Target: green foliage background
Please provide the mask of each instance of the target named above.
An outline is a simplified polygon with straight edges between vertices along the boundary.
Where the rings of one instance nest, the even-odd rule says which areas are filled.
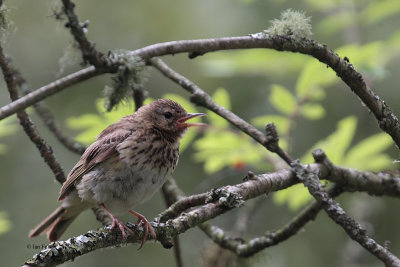
[[[390,105],[395,114],[400,114],[398,87],[400,67],[400,2],[396,0],[304,0],[300,1],[278,0],[195,1],[191,0],[163,1],[137,1],[118,0],[114,1],[78,1],[76,9],[81,21],[90,20],[88,36],[100,51],[123,49],[133,50],[154,43],[175,40],[244,35],[263,31],[288,8],[302,11],[311,18],[313,39],[325,44],[341,56],[345,56],[364,76],[370,87]],[[373,171],[398,168],[397,163],[392,162],[400,157],[390,138],[380,132],[374,118],[331,70],[316,60],[304,55],[268,50],[256,49],[211,53],[189,61],[185,54],[164,58],[170,65],[211,94],[217,103],[235,112],[262,130],[269,121],[277,124],[282,146],[304,162],[311,162],[311,150],[317,147],[323,148],[334,163],[353,168]],[[10,266],[21,264],[37,251],[29,247],[48,243],[44,237],[31,240],[27,238],[29,230],[56,207],[59,185],[51,181],[53,177],[36,150],[23,133],[15,118],[0,122],[0,237],[1,265]],[[239,183],[247,171],[262,172],[273,171],[273,164],[277,159],[215,114],[208,111],[206,121],[210,126],[205,132],[189,131],[182,142],[182,156],[174,177],[187,194],[202,192],[221,185]],[[62,73],[67,74],[79,69],[80,58],[73,49],[69,33],[52,14],[59,7],[56,1],[32,1],[16,0],[6,2],[12,24],[5,40],[5,49],[34,89],[55,80]],[[237,261],[240,266],[347,266],[353,244],[339,228],[322,213],[304,231],[288,241],[267,250],[250,259]],[[104,110],[103,88],[112,83],[110,74],[77,85],[45,101],[54,111],[57,119],[70,135],[87,145],[107,125],[132,112],[135,105],[125,101],[109,113]],[[391,239],[391,251],[400,256],[400,236],[394,235],[400,222],[400,217],[396,212],[400,207],[398,199],[366,197],[362,194],[346,194],[338,199],[354,218],[365,223],[378,241]],[[302,185],[273,194],[259,203],[252,212],[245,238],[250,238],[283,225],[310,199]],[[131,247],[96,252],[77,259],[68,266],[122,266],[133,263],[144,266],[174,265],[173,252],[149,243],[139,253]],[[149,100],[162,97],[175,99],[186,107],[189,112],[205,111],[189,104],[187,93],[152,69],[147,69],[145,88],[151,94]],[[203,250],[210,241],[198,230],[194,229],[182,235],[184,261],[199,264]],[[64,169],[67,173],[79,157],[61,146],[31,111],[41,133],[51,145]],[[65,238],[101,227],[90,212],[83,213],[66,233]],[[136,209],[150,219],[165,208],[158,193],[152,200]],[[230,231],[240,215],[240,210],[236,210],[211,221]],[[361,252],[358,266],[377,266],[375,259]],[[10,102],[2,80],[1,80],[0,106]],[[129,215],[123,220],[132,220]]]

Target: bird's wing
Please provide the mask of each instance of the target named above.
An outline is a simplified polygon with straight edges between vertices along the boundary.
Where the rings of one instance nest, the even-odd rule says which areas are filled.
[[[115,131],[116,125],[114,124],[110,126],[99,135],[99,139],[87,148],[81,158],[74,167],[69,174],[60,191],[58,201],[62,200],[73,190],[75,186],[81,179],[85,174],[92,170],[95,166],[104,161],[114,156],[118,156],[117,145],[119,144],[134,132],[133,130],[121,128]],[[108,129],[108,134],[105,135],[102,133],[106,132]],[[114,131],[109,131],[113,129]]]

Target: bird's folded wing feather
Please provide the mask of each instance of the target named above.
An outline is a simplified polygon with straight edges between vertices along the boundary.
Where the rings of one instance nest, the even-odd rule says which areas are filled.
[[[83,176],[90,171],[97,165],[102,162],[110,158],[115,155],[117,156],[118,152],[116,148],[118,144],[119,144],[134,132],[134,131],[127,129],[121,129],[121,127],[118,131],[114,131],[105,135],[100,134],[98,140],[88,147],[80,159],[71,171],[68,176],[60,191],[58,201],[62,200],[74,189],[76,184],[80,181]]]

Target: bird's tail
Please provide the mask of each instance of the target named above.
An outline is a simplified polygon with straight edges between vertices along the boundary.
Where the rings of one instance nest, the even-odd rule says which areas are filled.
[[[83,210],[75,207],[69,207],[67,208],[60,206],[38,225],[30,231],[29,236],[30,238],[46,233],[48,238],[50,242],[58,240],[68,227],[81,212]]]

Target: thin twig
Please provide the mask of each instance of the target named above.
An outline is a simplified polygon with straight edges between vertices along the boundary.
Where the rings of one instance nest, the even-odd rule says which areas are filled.
[[[53,153],[52,149],[41,137],[36,127],[30,118],[28,114],[24,111],[19,111],[17,115],[21,125],[31,141],[35,144],[39,151],[41,155],[54,174],[57,181],[61,183],[65,182],[65,176],[62,168],[56,159]],[[18,94],[17,85],[13,71],[10,67],[7,59],[4,54],[2,46],[0,46],[0,64],[9,93],[12,101],[16,101],[19,97]]]
[[[268,150],[275,153],[289,165],[293,162],[293,160],[287,152],[282,149],[279,145],[279,139],[275,124],[273,123],[268,123],[265,128],[266,136],[270,138],[269,139],[270,141],[266,143],[266,146]]]
[[[63,13],[67,16],[68,22],[65,26],[70,29],[70,31],[73,36],[75,40],[79,45],[83,57],[84,63],[88,62],[93,65],[97,68],[103,68],[107,65],[105,59],[104,54],[97,51],[92,43],[87,39],[83,27],[79,21],[78,16],[74,12],[75,5],[72,1],[68,0],[62,0],[63,6]]]

